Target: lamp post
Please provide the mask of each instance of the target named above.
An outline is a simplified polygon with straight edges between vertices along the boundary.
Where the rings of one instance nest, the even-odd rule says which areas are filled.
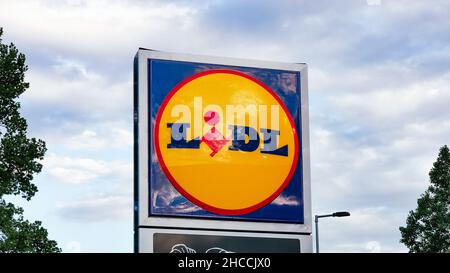
[[[315,219],[316,237],[316,253],[319,253],[319,237],[318,230],[319,230],[318,226],[319,218],[332,217],[345,217],[350,216],[350,213],[345,211],[341,212],[335,212],[331,214],[321,215],[315,215]]]

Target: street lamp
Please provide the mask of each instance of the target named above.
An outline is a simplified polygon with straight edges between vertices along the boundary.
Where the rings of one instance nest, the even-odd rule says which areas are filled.
[[[315,215],[315,219],[316,235],[316,253],[319,253],[319,243],[318,226],[319,218],[332,217],[345,217],[350,216],[350,213],[345,211],[341,212],[335,212],[331,214],[321,215]]]

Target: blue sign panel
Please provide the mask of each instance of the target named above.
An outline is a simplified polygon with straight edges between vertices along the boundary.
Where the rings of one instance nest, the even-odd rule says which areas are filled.
[[[152,59],[148,59],[148,95],[149,145],[149,216],[189,217],[196,218],[268,222],[304,223],[304,205],[302,175],[302,147],[300,98],[301,90],[300,79],[301,75],[299,71],[294,71],[234,66]],[[270,202],[246,213],[230,215],[215,212],[197,204],[184,193],[177,190],[158,158],[154,143],[155,133],[155,126],[160,108],[164,106],[166,98],[185,81],[200,73],[207,73],[207,71],[223,71],[232,71],[240,75],[245,75],[271,90],[292,118],[295,134],[298,139],[298,157],[288,179],[281,192],[277,192],[277,197]],[[287,149],[277,153],[283,156]],[[215,178],[211,178],[212,184]]]

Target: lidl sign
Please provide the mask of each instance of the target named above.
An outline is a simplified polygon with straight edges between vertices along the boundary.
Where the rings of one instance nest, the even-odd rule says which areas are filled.
[[[221,226],[228,230],[267,230],[264,223],[270,223],[274,232],[278,231],[310,233],[311,223],[310,206],[309,149],[306,64],[290,64],[173,54],[146,50],[140,50],[135,61],[135,198],[136,226],[185,226],[195,228],[206,228],[215,226],[210,220],[220,220]]]
[[[194,204],[207,211],[220,215],[243,215],[254,211],[273,201],[285,188],[290,181],[298,165],[298,140],[297,131],[291,115],[279,97],[267,85],[253,77],[237,70],[225,69],[212,69],[200,72],[188,77],[175,86],[165,98],[158,111],[155,122],[154,141],[155,149],[160,166],[176,190]],[[266,118],[271,115],[275,117],[272,125]]]

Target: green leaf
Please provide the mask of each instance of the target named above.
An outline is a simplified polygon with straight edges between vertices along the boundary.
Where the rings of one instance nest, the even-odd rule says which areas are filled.
[[[406,226],[399,228],[402,237],[400,241],[408,247],[411,252],[427,252],[450,253],[450,154],[449,149],[446,145],[441,148],[437,159],[429,173],[431,184],[425,192],[417,201],[418,206],[414,211],[410,211],[406,221]]]
[[[43,158],[47,149],[43,140],[27,137],[27,122],[20,114],[20,104],[17,100],[28,88],[29,84],[24,81],[26,72],[28,68],[25,63],[25,55],[19,52],[13,43],[8,45],[2,43],[3,28],[0,28],[0,252],[60,252],[56,242],[48,239],[48,231],[41,226],[41,222],[37,221],[32,223],[23,218],[23,208],[16,208],[13,204],[4,202],[3,197],[7,195],[18,195],[29,201],[39,189],[32,183],[33,177],[43,169],[40,162]]]

